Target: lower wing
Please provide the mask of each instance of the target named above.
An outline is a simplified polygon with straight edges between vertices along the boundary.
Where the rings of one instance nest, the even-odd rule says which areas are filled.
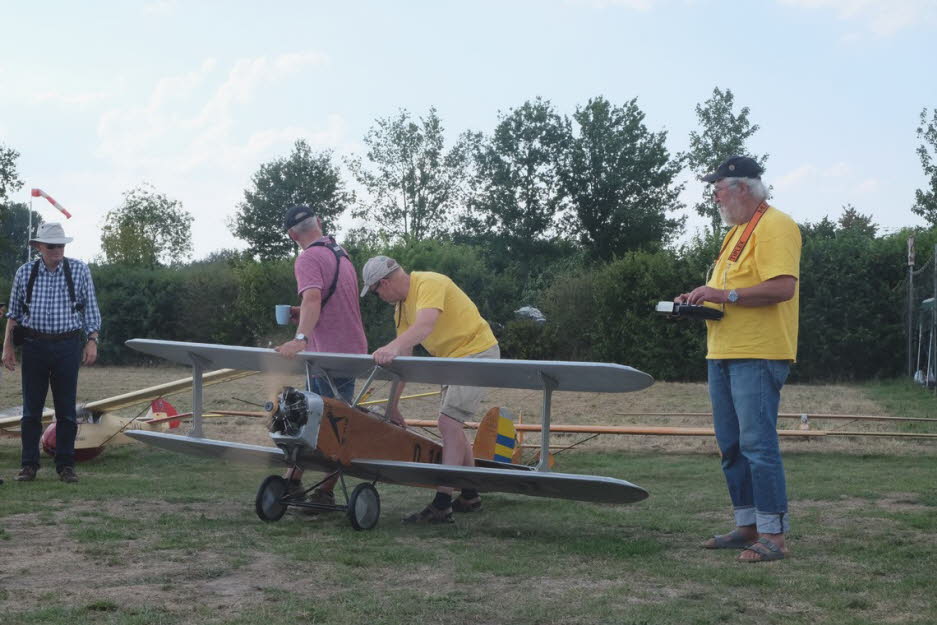
[[[648,491],[629,482],[609,477],[509,469],[472,467],[368,459],[354,459],[348,472],[360,478],[391,483],[443,486],[458,488],[471,488],[485,492],[503,492],[542,497],[568,499],[591,502],[623,504],[640,501],[648,497]]]
[[[355,459],[344,469],[347,474],[366,480],[400,484],[462,488],[472,488],[485,492],[500,492],[593,502],[622,504],[640,501],[648,497],[647,491],[626,481],[608,477],[496,468],[469,467],[372,459]],[[127,436],[166,450],[203,457],[282,468],[286,463],[283,451],[277,448],[139,430],[126,431]],[[299,464],[305,468],[319,468],[327,470],[334,467],[317,460],[307,453],[302,453]]]

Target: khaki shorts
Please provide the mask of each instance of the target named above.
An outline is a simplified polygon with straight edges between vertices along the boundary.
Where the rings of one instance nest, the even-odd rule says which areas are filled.
[[[442,387],[442,393],[440,413],[463,423],[471,419],[477,412],[489,389],[482,387],[448,385]],[[500,359],[500,350],[497,344],[482,352],[466,356],[464,358],[495,359]]]

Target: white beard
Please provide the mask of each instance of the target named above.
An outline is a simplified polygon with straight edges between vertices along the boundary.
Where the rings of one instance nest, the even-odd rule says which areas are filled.
[[[744,222],[740,219],[739,214],[741,211],[741,207],[738,202],[732,200],[728,200],[727,205],[717,204],[720,216],[724,224],[728,226],[736,226]]]

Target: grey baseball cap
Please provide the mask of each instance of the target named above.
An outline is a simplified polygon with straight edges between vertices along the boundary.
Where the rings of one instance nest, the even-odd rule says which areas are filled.
[[[359,297],[364,297],[378,281],[384,278],[401,267],[396,260],[386,256],[380,255],[371,258],[367,261],[362,269],[363,288]]]

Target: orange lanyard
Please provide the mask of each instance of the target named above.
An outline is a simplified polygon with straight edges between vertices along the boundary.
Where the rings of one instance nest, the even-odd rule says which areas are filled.
[[[768,209],[769,205],[763,200],[757,208],[731,253],[729,259],[730,262],[736,262],[743,250],[760,220]],[[732,237],[730,234],[724,243],[716,259],[718,261]]]

